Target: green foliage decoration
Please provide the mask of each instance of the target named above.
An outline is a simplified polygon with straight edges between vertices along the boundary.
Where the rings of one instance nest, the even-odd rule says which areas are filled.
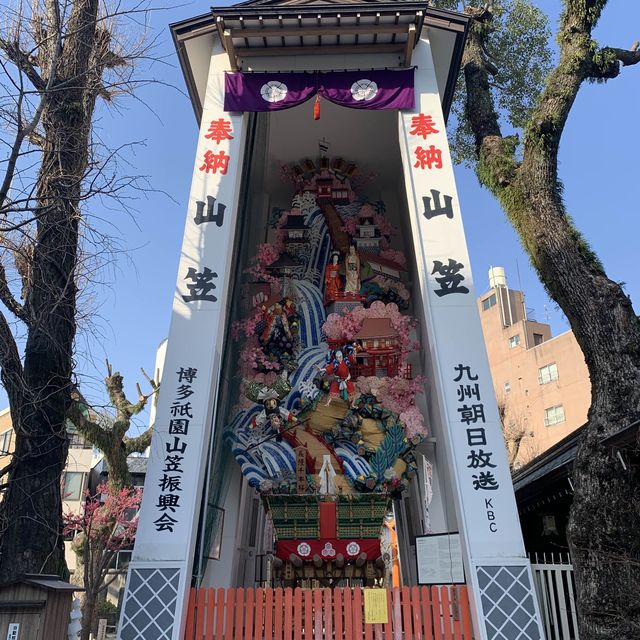
[[[385,471],[393,466],[405,447],[405,442],[404,431],[400,423],[396,423],[395,425],[388,429],[382,442],[369,462],[372,473],[378,483],[384,480]]]

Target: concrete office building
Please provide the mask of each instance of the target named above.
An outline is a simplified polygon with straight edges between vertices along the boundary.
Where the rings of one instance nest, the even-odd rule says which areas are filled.
[[[490,289],[478,299],[481,322],[496,396],[502,412],[508,448],[513,456],[513,466],[517,468],[548,449],[586,422],[590,401],[590,380],[582,352],[572,332],[568,331],[554,337],[549,324],[538,322],[531,318],[532,312],[527,310],[523,291],[509,289],[504,268],[496,267],[489,270]]]

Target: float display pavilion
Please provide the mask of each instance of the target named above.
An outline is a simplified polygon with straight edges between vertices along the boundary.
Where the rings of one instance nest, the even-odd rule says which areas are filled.
[[[362,588],[390,589],[388,603],[396,635],[412,620],[399,614],[415,605],[393,587],[466,583],[447,591],[455,602],[443,605],[443,624],[455,623],[459,603],[467,611],[467,592],[475,639],[542,638],[530,567],[526,559],[484,345],[445,128],[467,27],[465,16],[430,8],[423,2],[352,2],[256,1],[212,11],[171,27],[200,129],[169,336],[138,533],[128,576],[119,630],[121,640],[198,637],[208,623],[194,608],[208,588],[241,589],[227,633],[254,626],[253,612],[275,604],[286,616],[280,626],[267,615],[255,625],[257,637],[305,632],[304,638],[323,637],[340,607],[353,597],[353,633],[373,637],[361,617]],[[291,587],[307,589],[304,601],[333,609],[320,614],[308,608],[300,628],[294,625]],[[458,616],[457,630],[468,638],[470,631]]]

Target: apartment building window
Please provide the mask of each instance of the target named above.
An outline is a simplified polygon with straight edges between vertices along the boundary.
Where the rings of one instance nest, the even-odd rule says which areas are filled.
[[[68,432],[69,438],[69,447],[77,449],[92,449],[93,447],[83,436],[76,432]]]
[[[543,385],[559,379],[558,371],[556,363],[551,363],[540,368],[539,367],[538,378],[539,384]]]
[[[503,387],[505,393],[509,393],[511,389],[509,380],[506,382],[505,382]]]
[[[10,429],[0,434],[0,455],[5,455],[9,454],[13,431],[13,429]]]
[[[515,335],[510,337],[509,340],[509,347],[512,348],[518,347],[520,344],[520,338],[519,333]]]
[[[565,415],[563,405],[556,405],[545,409],[545,415],[544,422],[545,426],[550,426],[561,423],[565,421]]]
[[[542,334],[534,333],[533,334],[533,338],[534,346],[538,346],[544,342],[544,338]]]
[[[490,296],[482,300],[482,307],[483,311],[485,311],[497,304],[496,294],[495,293]]]
[[[81,499],[82,493],[84,486],[84,478],[85,474],[82,472],[65,472],[62,496],[64,501],[76,501]]]

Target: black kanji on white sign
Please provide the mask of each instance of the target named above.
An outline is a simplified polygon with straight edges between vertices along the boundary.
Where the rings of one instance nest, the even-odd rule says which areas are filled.
[[[449,257],[447,265],[439,260],[434,261],[433,266],[432,275],[436,274],[441,277],[435,277],[436,282],[440,285],[440,289],[435,290],[434,293],[440,297],[452,294],[469,294],[469,289],[461,284],[465,278],[460,272],[465,265]]]
[[[442,195],[443,203],[440,199],[441,195],[439,191],[435,189],[431,189],[431,197],[423,196],[424,210],[423,215],[428,220],[437,216],[444,215],[451,220],[454,216],[452,204],[452,196],[446,195]]]
[[[198,271],[194,268],[190,266],[184,279],[193,281],[186,285],[190,295],[183,295],[182,298],[187,303],[199,300],[217,302],[217,297],[212,292],[217,286],[211,281],[219,275],[206,266],[202,271]]]
[[[215,207],[216,203],[216,198],[207,195],[206,214],[204,210],[205,206],[205,201],[196,201],[196,214],[194,218],[194,222],[199,225],[205,223],[214,222],[219,228],[223,225],[226,206],[225,204],[218,202],[217,207]],[[214,214],[214,209],[216,210]]]

